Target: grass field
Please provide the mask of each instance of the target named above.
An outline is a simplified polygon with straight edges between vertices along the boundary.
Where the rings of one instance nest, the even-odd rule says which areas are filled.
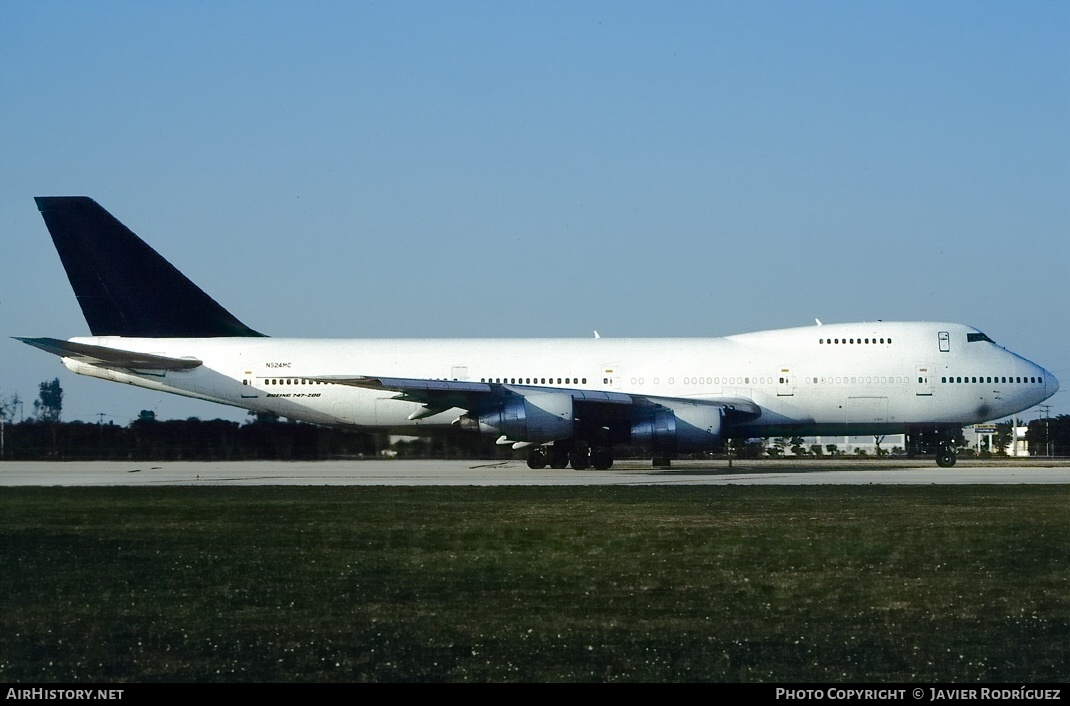
[[[1070,488],[1063,486],[820,487],[314,488],[3,488],[0,496],[0,681],[923,681],[1064,682],[1070,677]]]

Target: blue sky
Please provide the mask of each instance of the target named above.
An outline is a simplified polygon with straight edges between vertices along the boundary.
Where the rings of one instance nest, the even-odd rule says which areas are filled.
[[[20,393],[29,409],[40,381],[59,376],[66,392],[65,418],[128,420],[149,407],[163,417],[244,418],[244,412],[73,376],[48,355],[6,338],[14,335],[70,337],[89,333],[32,199],[39,195],[91,195],[247,324],[272,335],[321,337],[497,337],[702,336],[853,320],[947,320],[971,324],[1070,383],[1067,305],[1070,295],[1070,4],[1055,2],[689,2],[85,3],[0,0],[0,381],[0,394]],[[1052,399],[1053,413],[1070,413],[1065,391]]]

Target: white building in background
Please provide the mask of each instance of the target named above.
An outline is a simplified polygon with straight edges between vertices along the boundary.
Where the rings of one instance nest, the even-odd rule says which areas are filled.
[[[876,456],[878,447],[875,436],[870,435],[864,436],[832,436],[806,437],[804,447],[809,451],[810,447],[816,444],[821,446],[823,455],[830,455],[826,446],[835,444],[837,454],[852,456],[864,451],[866,455]],[[898,448],[900,453],[905,452],[906,443],[904,434],[880,436],[880,451],[890,455],[893,449]]]
[[[812,445],[821,445],[822,455],[829,456],[827,445],[835,445],[838,455],[853,456],[862,452],[870,456],[877,456],[877,444],[874,436],[822,436],[820,437],[805,437],[803,446],[809,454]],[[977,452],[982,451],[982,440],[987,437],[986,448],[992,449],[995,435],[994,423],[969,427],[964,427],[962,432],[968,447]],[[1029,445],[1026,439],[1027,426],[1016,426],[1014,436],[1005,451],[1007,456],[1018,457],[1030,457]],[[882,436],[880,442],[880,450],[890,455],[896,448],[898,453],[904,453],[906,446],[906,438],[904,434]],[[786,455],[791,455],[790,447],[784,450]]]
[[[987,439],[986,448],[993,449],[995,424],[979,424],[972,427],[964,427],[963,435],[969,447],[979,452],[982,448],[982,440]],[[1013,457],[1030,457],[1029,445],[1026,436],[1029,426],[1012,426],[1013,434],[1010,442],[1005,450],[1005,455]]]
[[[1011,443],[1006,452],[1008,456],[1026,457],[1031,456],[1028,442],[1026,439],[1026,433],[1028,430],[1028,426],[1016,426],[1014,429],[1014,436]]]
[[[818,445],[821,449],[820,455],[825,456],[833,455],[827,447],[834,445],[836,454],[842,456],[854,456],[863,453],[870,456],[876,456],[878,447],[876,438],[870,434],[860,436],[833,436],[803,437],[802,447],[805,451],[805,456],[813,456],[812,447]],[[888,455],[895,453],[904,453],[906,444],[904,434],[881,435],[879,447],[882,453]],[[769,449],[776,445],[776,439],[782,438],[787,442],[783,452],[785,456],[793,456],[789,437],[774,437],[765,440],[765,448]]]

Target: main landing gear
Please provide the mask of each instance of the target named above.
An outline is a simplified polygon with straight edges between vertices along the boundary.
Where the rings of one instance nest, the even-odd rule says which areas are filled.
[[[535,447],[529,450],[528,454],[527,463],[528,467],[534,469],[540,469],[545,468],[548,464],[551,468],[558,469],[562,469],[568,466],[570,462],[570,455],[566,449],[552,447]]]
[[[584,470],[592,466],[598,470],[608,470],[613,464],[612,450],[608,448],[591,448],[585,447],[568,449],[556,446],[538,447],[529,450],[527,464],[531,469],[542,469],[548,465],[555,469],[562,469],[569,465],[575,470]]]

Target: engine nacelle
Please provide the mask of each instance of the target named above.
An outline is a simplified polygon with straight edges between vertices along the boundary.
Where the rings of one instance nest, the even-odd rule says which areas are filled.
[[[632,444],[650,447],[659,452],[672,453],[712,450],[720,446],[723,410],[716,406],[683,402],[674,402],[671,408],[660,405],[648,410],[639,410],[637,419],[632,422],[631,438]]]
[[[506,399],[497,409],[481,413],[478,417],[478,425],[480,433],[502,435],[511,440],[542,443],[568,438],[573,435],[573,399],[569,393],[529,393],[528,395]]]

